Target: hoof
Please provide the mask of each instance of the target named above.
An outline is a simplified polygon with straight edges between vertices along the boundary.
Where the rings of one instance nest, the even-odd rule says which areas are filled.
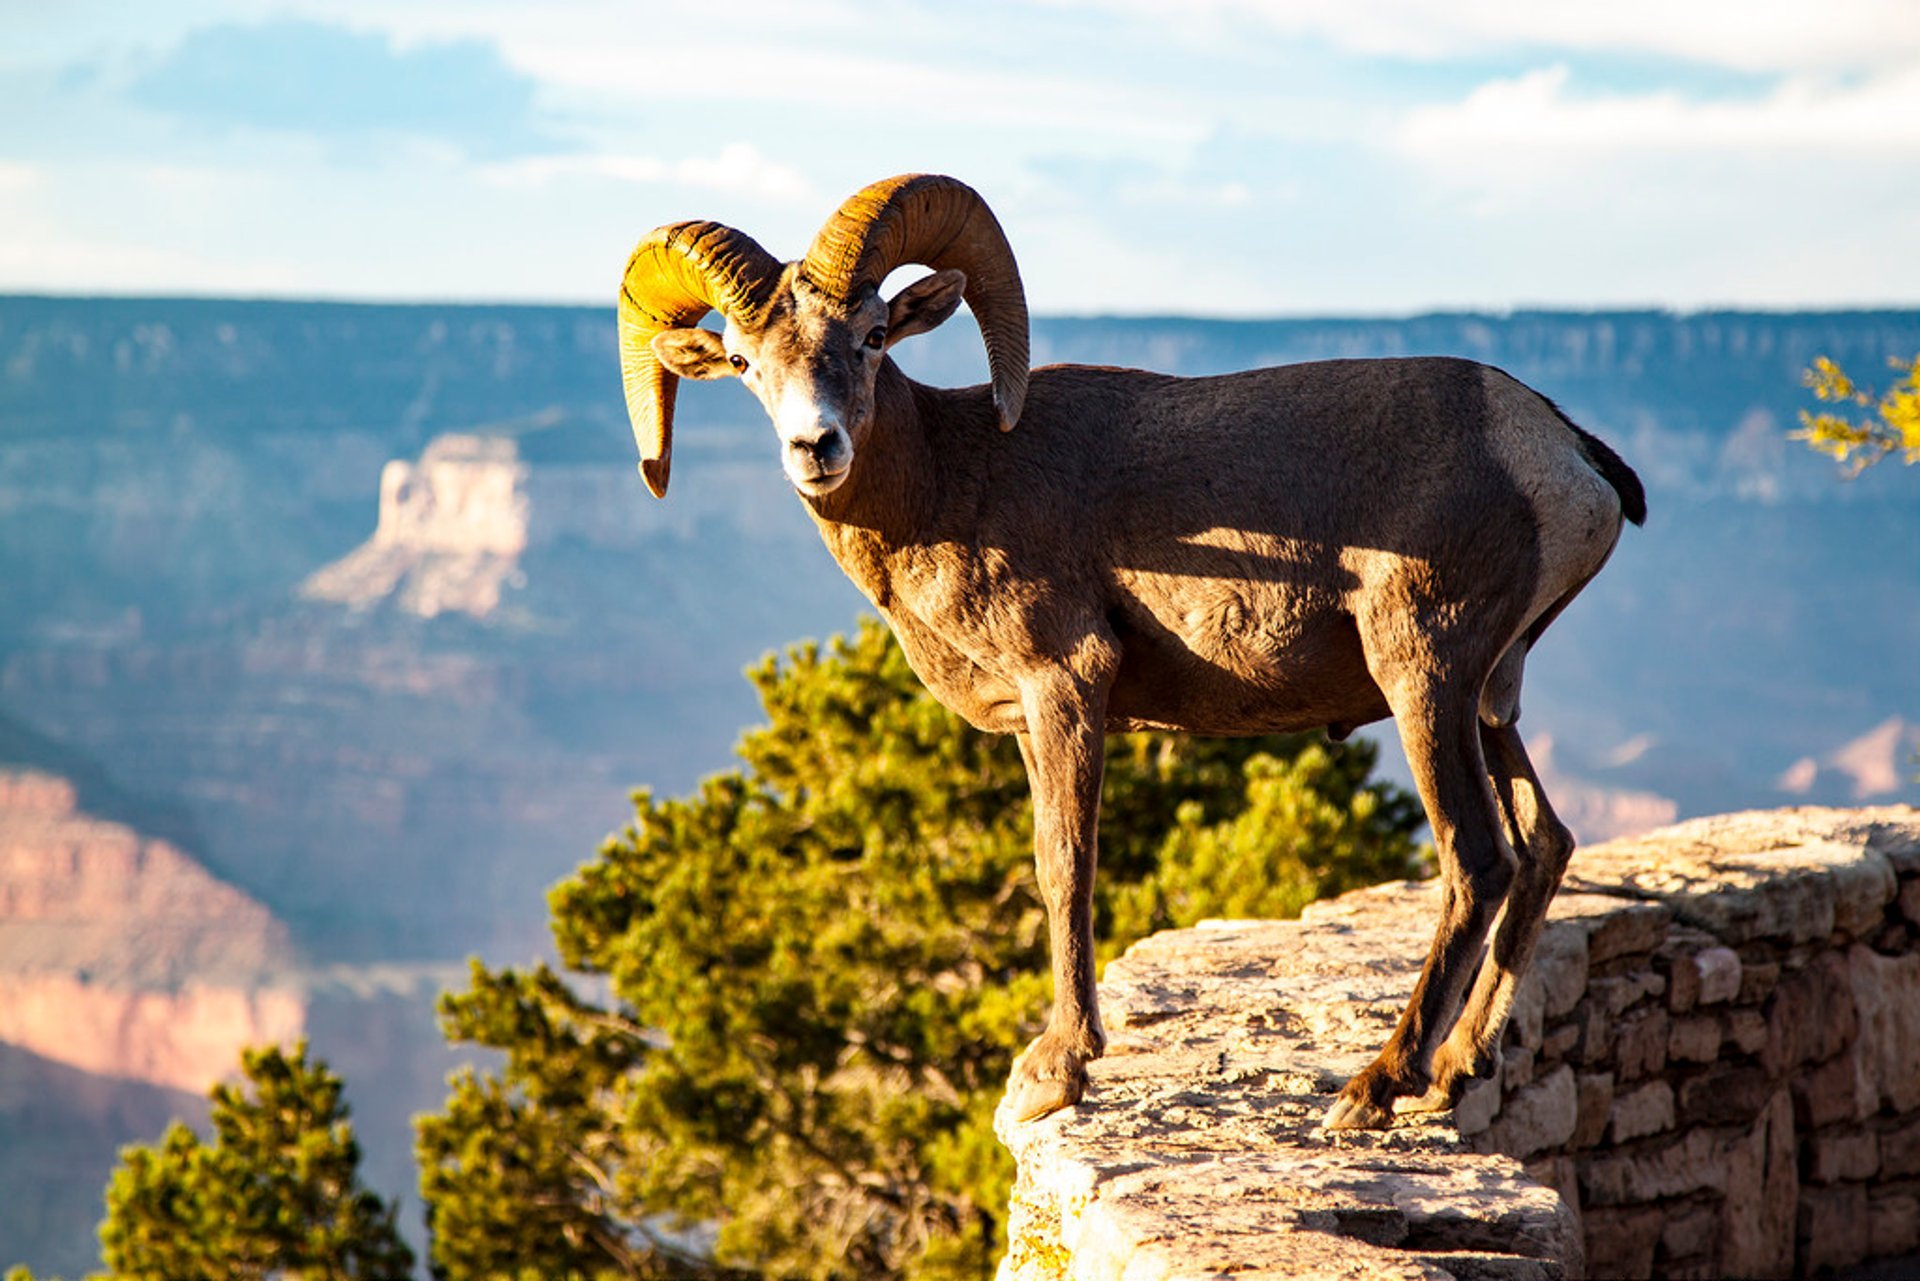
[[[1012,1110],[1016,1121],[1024,1123],[1036,1120],[1078,1103],[1084,1095],[1084,1084],[1058,1079],[1028,1079],[1011,1082],[1006,1103]]]
[[[1412,1113],[1416,1114],[1445,1112],[1451,1110],[1458,1101],[1457,1095],[1464,1091],[1465,1082],[1461,1081],[1457,1089],[1450,1090],[1437,1083],[1421,1095],[1401,1097],[1394,1100],[1393,1109],[1395,1114]]]
[[[1456,1052],[1456,1045],[1450,1041],[1437,1055],[1432,1073],[1432,1085],[1418,1101],[1418,1107],[1403,1103],[1402,1110],[1447,1111],[1457,1105],[1470,1085],[1476,1081],[1491,1079],[1498,1066],[1498,1058],[1491,1052],[1476,1055],[1472,1050]]]
[[[1323,1120],[1322,1129],[1330,1130],[1383,1129],[1391,1125],[1397,1100],[1420,1097],[1427,1093],[1430,1082],[1424,1073],[1412,1080],[1383,1071],[1377,1062],[1347,1083]]]
[[[1323,1119],[1322,1128],[1329,1131],[1342,1130],[1381,1129],[1389,1127],[1394,1116],[1391,1107],[1382,1107],[1364,1098],[1342,1095],[1330,1108]]]
[[[1085,1064],[1086,1058],[1043,1034],[1014,1063],[1007,1091],[1006,1103],[1019,1123],[1035,1120],[1080,1102],[1087,1090],[1089,1078]]]

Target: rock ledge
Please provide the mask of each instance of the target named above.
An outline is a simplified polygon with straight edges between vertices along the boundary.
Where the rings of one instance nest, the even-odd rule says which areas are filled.
[[[1023,1126],[1001,1111],[997,1129],[1019,1164],[1001,1281],[1186,1281],[1199,1278],[1504,1279],[1619,1276],[1803,1275],[1920,1244],[1920,1202],[1897,1176],[1920,1170],[1920,980],[1920,869],[1920,809],[1800,809],[1702,819],[1578,852],[1509,1025],[1503,1065],[1450,1115],[1404,1114],[1388,1132],[1325,1134],[1317,1125],[1338,1087],[1383,1044],[1414,981],[1438,912],[1436,883],[1386,884],[1311,907],[1298,922],[1211,922],[1147,939],[1107,967],[1100,993],[1110,1044],[1083,1105]],[[1910,1149],[1914,1171],[1884,1165],[1880,1151]]]

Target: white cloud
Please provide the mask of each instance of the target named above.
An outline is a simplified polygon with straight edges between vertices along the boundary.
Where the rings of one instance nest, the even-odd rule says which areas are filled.
[[[1115,195],[1128,205],[1173,206],[1190,212],[1196,208],[1236,209],[1249,206],[1255,201],[1254,192],[1247,182],[1238,180],[1216,181],[1195,181],[1170,173],[1155,172],[1149,176],[1120,183]]]
[[[1579,78],[1558,67],[1487,82],[1456,101],[1413,109],[1388,140],[1391,154],[1406,165],[1410,203],[1421,227],[1444,230],[1460,247],[1446,258],[1462,292],[1476,276],[1489,294],[1527,301],[1771,307],[1896,303],[1920,291],[1920,258],[1906,251],[1920,229],[1914,174],[1920,174],[1920,74],[1905,70],[1847,83],[1798,75],[1753,98],[1705,99],[1669,90],[1637,94],[1580,92]]]
[[[690,186],[777,198],[804,198],[813,195],[813,186],[799,170],[766,157],[750,144],[735,142],[708,156],[691,157],[678,162],[671,168],[675,180]]]
[[[650,156],[608,153],[542,156],[484,166],[480,172],[486,180],[500,186],[541,187],[569,178],[592,177],[638,184],[666,184],[781,200],[811,199],[816,195],[813,184],[796,168],[768,158],[749,143],[733,142],[713,154],[670,161]]]
[[[664,21],[609,0],[563,6],[433,1],[400,5],[386,0],[292,0],[292,10],[317,18],[358,23],[391,32],[402,49],[424,41],[479,37],[493,42],[506,63],[543,84],[547,99],[592,111],[626,112],[637,105],[656,115],[681,117],[690,135],[716,114],[738,120],[762,111],[818,118],[822,151],[856,149],[918,121],[1025,129],[1070,130],[1095,137],[1191,143],[1205,131],[1185,120],[1185,95],[1169,88],[1078,77],[1053,62],[1030,74],[1006,62],[969,60],[942,37],[973,17],[958,10],[927,17],[865,0],[796,4],[784,0],[744,0],[729,5],[724,26],[708,20]]]
[[[1404,117],[1396,138],[1410,156],[1453,165],[1469,159],[1491,167],[1510,165],[1516,149],[1595,152],[1663,152],[1805,148],[1842,152],[1872,149],[1920,150],[1920,69],[1891,74],[1857,84],[1832,84],[1797,78],[1786,81],[1766,96],[1748,100],[1698,100],[1670,91],[1631,95],[1578,96],[1570,92],[1572,78],[1565,67],[1553,67],[1483,84],[1458,102],[1415,108]]]
[[[23,163],[0,160],[0,194],[15,195],[28,191],[42,184],[44,177],[43,172],[35,166]]]
[[[1825,0],[1820,4],[1731,0],[1394,0],[1187,0],[1182,9],[1183,22],[1204,19],[1230,35],[1236,23],[1252,21],[1284,34],[1309,35],[1362,54],[1438,60],[1496,50],[1534,49],[1659,55],[1747,71],[1772,72],[1855,70],[1913,64],[1920,59],[1920,6],[1908,0]],[[1158,16],[1166,11],[1156,0],[1061,0],[1065,3]]]

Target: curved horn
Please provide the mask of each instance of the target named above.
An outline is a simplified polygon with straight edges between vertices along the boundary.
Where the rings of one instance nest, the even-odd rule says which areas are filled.
[[[752,238],[719,223],[699,221],[672,224],[658,228],[640,241],[626,266],[618,307],[619,348],[626,403],[640,458],[640,471],[650,491],[658,498],[665,495],[670,470],[673,417],[678,377],[662,366],[650,345],[655,334],[695,323],[711,309],[729,318],[753,319],[761,313],[782,266]]]
[[[846,200],[816,236],[800,268],[801,275],[822,291],[845,300],[865,286],[877,287],[893,269],[911,262],[938,269],[957,268],[967,277],[963,296],[973,311],[984,338],[1002,431],[1011,429],[1022,413],[1028,380],[1029,345],[1027,308],[1015,259],[1001,227],[980,195],[953,178],[931,175],[902,175],[872,184]]]

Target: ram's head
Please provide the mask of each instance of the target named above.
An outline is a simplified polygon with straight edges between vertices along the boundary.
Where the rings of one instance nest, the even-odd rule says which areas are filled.
[[[886,350],[901,339],[931,329],[947,319],[965,298],[982,327],[1001,427],[1012,428],[1021,414],[1028,376],[1028,331],[1024,294],[1011,250],[994,216],[973,189],[951,178],[911,174],[873,184],[847,200],[819,232],[803,260],[783,266],[747,235],[715,222],[684,222],[661,227],[640,241],[626,269],[617,315],[626,399],[647,486],[664,497],[670,470],[674,402],[678,378],[741,377],[770,414],[782,441],[782,466],[795,487],[808,496],[828,494],[844,481],[872,425],[875,381]],[[890,271],[913,262],[935,270],[886,301],[878,291]],[[722,333],[691,327],[712,309],[726,322]]]

